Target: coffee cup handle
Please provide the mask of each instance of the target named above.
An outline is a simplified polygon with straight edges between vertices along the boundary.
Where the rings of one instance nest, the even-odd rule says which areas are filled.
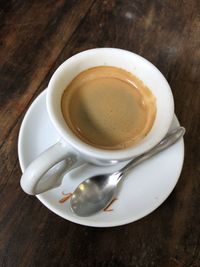
[[[42,193],[50,189],[58,186],[61,184],[64,174],[65,173],[70,170],[76,165],[80,165],[80,158],[74,152],[70,151],[69,152],[69,148],[64,142],[60,141],[50,147],[38,156],[27,168],[22,175],[20,183],[22,188],[27,194],[34,195]]]

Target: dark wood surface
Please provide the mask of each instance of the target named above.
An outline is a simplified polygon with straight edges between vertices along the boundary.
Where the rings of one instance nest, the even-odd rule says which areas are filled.
[[[187,1],[183,0],[83,0],[58,0],[54,1],[50,0],[15,1],[7,0],[0,2],[0,160],[0,267],[33,266],[75,266],[101,267],[110,266],[141,266],[200,267],[200,148],[199,144],[200,122],[200,0],[191,0]],[[60,218],[48,210],[34,197],[26,195],[21,189],[19,183],[21,172],[18,161],[17,148],[18,133],[24,114],[33,100],[46,86],[54,70],[66,59],[77,52],[94,47],[116,47],[126,49],[142,55],[156,65],[167,78],[174,94],[176,113],[182,125],[186,126],[187,132],[185,139],[185,161],[180,179],[176,187],[168,199],[154,212],[141,220],[121,227],[99,229],[77,225]]]

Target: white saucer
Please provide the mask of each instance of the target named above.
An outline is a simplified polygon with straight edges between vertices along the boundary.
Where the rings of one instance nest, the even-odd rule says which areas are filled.
[[[134,169],[124,180],[118,193],[117,200],[112,204],[113,211],[107,212],[100,212],[94,216],[86,217],[77,217],[70,209],[68,201],[60,205],[59,201],[62,197],[62,190],[66,193],[72,192],[81,181],[98,173],[112,172],[120,168],[125,163],[107,167],[98,167],[87,164],[71,171],[68,175],[65,175],[62,185],[37,196],[38,199],[49,209],[58,215],[70,221],[83,225],[99,227],[108,227],[121,225],[133,222],[145,216],[153,211],[162,204],[172,191],[177,182],[181,172],[184,156],[184,144],[182,139],[165,151],[155,156]],[[22,123],[19,135],[18,150],[18,154],[21,168],[23,172],[28,165],[37,155],[56,142],[59,138],[49,119],[46,108],[46,91],[43,91],[32,104],[26,114]],[[171,127],[173,128],[179,125],[178,121],[175,116]]]

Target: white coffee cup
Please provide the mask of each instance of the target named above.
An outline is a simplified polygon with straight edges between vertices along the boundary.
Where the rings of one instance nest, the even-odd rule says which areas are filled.
[[[54,73],[48,85],[46,103],[49,116],[55,128],[61,137],[60,141],[45,151],[32,162],[25,171],[21,178],[21,186],[24,191],[29,194],[35,195],[46,191],[53,187],[58,186],[58,182],[59,178],[46,177],[46,172],[58,163],[65,159],[65,167],[66,171],[76,165],[80,159],[93,164],[100,165],[116,164],[118,162],[130,159],[150,149],[158,143],[165,136],[168,131],[172,121],[174,112],[174,104],[172,92],[168,83],[160,71],[151,63],[142,57],[129,51],[113,48],[96,48],[79,53],[66,60]],[[61,112],[61,98],[64,91],[68,84],[81,72],[92,67],[105,66],[112,66],[124,69],[138,77],[152,92],[156,99],[156,109],[157,107],[156,117],[150,132],[140,142],[133,146],[125,149],[115,150],[105,150],[94,147],[85,143],[75,136],[66,123]]]

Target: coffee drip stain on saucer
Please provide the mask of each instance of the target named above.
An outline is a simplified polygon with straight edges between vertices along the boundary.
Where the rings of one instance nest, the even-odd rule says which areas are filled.
[[[109,212],[114,210],[112,209],[111,206],[117,199],[118,198],[113,198],[111,202],[102,210],[105,212]]]
[[[59,204],[60,202],[61,204],[67,201],[71,198],[72,194],[73,193],[66,193],[66,195],[63,191],[62,194],[63,195],[65,196],[59,200]]]

